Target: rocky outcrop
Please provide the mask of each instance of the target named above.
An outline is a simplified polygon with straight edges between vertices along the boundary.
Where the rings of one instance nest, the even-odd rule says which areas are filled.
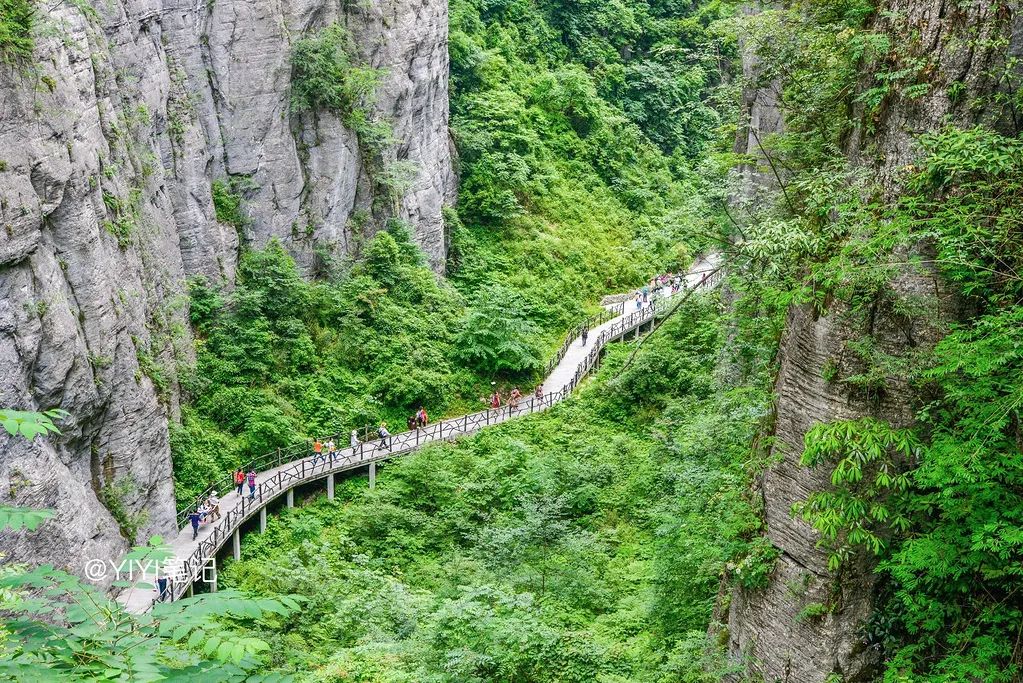
[[[765,472],[757,489],[763,501],[766,536],[780,553],[766,589],[733,591],[728,602],[727,631],[729,653],[755,680],[815,683],[837,676],[844,681],[874,681],[880,653],[868,643],[866,632],[876,593],[871,557],[855,557],[835,575],[827,570],[827,555],[815,546],[818,538],[813,528],[792,515],[792,505],[829,486],[829,470],[800,467],[805,433],[816,423],[875,415],[900,427],[912,422],[917,395],[902,377],[887,377],[882,391],[866,395],[834,380],[861,371],[856,355],[848,352],[850,341],[869,337],[878,352],[900,358],[934,344],[961,312],[954,294],[937,273],[927,269],[906,269],[896,274],[869,312],[855,313],[837,300],[821,315],[811,305],[791,308],[781,345],[772,451],[776,463]],[[990,2],[950,4],[936,0],[891,0],[882,4],[870,28],[888,35],[895,46],[884,67],[893,72],[918,58],[926,59],[927,94],[913,99],[895,91],[850,139],[847,154],[854,162],[869,168],[889,200],[898,194],[898,172],[915,158],[915,135],[949,124],[969,125],[992,114],[974,105],[994,89],[994,65],[1005,58],[1006,42],[1015,17],[1007,4]],[[929,315],[910,319],[894,303],[907,300],[929,309]],[[923,242],[913,248],[927,260],[930,246]],[[806,611],[811,606],[827,607],[824,611]],[[955,82],[960,97],[949,94]]]
[[[0,535],[6,559],[52,562],[82,574],[85,560],[115,558],[133,541],[175,526],[167,424],[177,411],[178,376],[191,362],[185,281],[192,274],[231,282],[241,241],[257,246],[278,237],[309,271],[324,257],[352,255],[363,237],[391,215],[407,219],[435,269],[442,269],[446,252],[440,207],[454,200],[455,183],[447,130],[447,6],[440,0],[379,0],[356,4],[301,0],[272,3],[237,0],[197,3],[178,0],[116,0],[57,3],[38,13],[36,49],[31,60],[0,70],[0,405],[26,409],[61,407],[72,413],[59,438],[29,443],[0,434],[0,503],[55,508],[58,515],[36,532]],[[376,102],[376,115],[391,121],[395,141],[383,148],[381,164],[402,160],[407,177],[395,197],[379,202],[353,132],[327,111],[294,115],[290,108],[291,44],[334,21],[347,26],[363,61],[385,71]],[[238,228],[217,221],[210,190],[219,181],[241,196],[245,223]]]

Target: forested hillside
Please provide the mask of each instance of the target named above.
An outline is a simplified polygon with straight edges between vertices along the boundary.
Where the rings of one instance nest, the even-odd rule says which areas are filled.
[[[721,61],[734,51],[734,41],[708,28],[727,11],[722,3],[697,3],[683,10],[637,3],[614,11],[598,2],[583,13],[525,2],[494,6],[458,2],[451,6],[452,134],[459,154],[460,202],[444,213],[450,240],[446,280],[437,280],[416,248],[407,225],[395,219],[363,246],[356,260],[331,260],[315,282],[304,280],[281,245],[245,250],[231,291],[200,278],[191,280],[191,320],[198,338],[197,367],[184,373],[192,402],[184,407],[182,425],[172,430],[177,500],[185,503],[236,462],[319,434],[342,433],[386,420],[398,426],[422,404],[436,417],[476,408],[491,383],[534,385],[538,370],[569,330],[592,312],[599,297],[643,285],[652,274],[682,270],[705,239],[691,237],[714,219],[723,169],[707,161],[730,144],[725,114],[714,109],[722,79]],[[676,114],[666,118],[643,104],[651,98]]]

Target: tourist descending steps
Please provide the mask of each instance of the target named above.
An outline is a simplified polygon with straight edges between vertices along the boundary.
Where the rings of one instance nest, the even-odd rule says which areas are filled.
[[[237,494],[242,497],[243,491],[246,479],[245,474],[242,468],[238,468],[234,474],[234,482],[237,489]]]
[[[246,476],[250,494],[249,497],[250,500],[255,498],[256,482],[256,474],[255,470],[250,470]]]

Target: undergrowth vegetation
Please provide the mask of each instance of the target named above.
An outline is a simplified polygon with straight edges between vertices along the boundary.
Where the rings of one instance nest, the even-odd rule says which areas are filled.
[[[266,596],[291,593],[316,596],[298,616],[268,620],[252,634],[270,641],[274,670],[307,672],[308,680],[395,681],[701,681],[705,657],[703,644],[721,571],[729,564],[759,570],[745,561],[760,521],[744,495],[750,440],[768,405],[764,391],[722,387],[710,374],[723,337],[713,302],[695,303],[651,338],[623,373],[632,345],[613,348],[599,376],[576,398],[547,413],[508,423],[453,444],[434,446],[385,466],[371,491],[362,476],[347,479],[332,502],[320,492],[297,509],[272,518],[266,535],[246,537],[243,561],[225,566],[221,583]]]

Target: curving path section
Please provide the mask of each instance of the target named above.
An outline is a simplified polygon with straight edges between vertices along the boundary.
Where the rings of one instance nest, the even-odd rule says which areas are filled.
[[[571,335],[550,365],[543,398],[524,397],[515,408],[507,406],[440,421],[418,430],[393,435],[386,446],[379,439],[336,451],[333,459],[312,464],[310,455],[303,450],[297,459],[281,462],[282,454],[278,453],[276,465],[259,472],[255,497],[250,500],[247,485],[242,497],[233,488],[220,498],[221,518],[201,528],[197,538],[193,541],[191,527],[186,525],[169,543],[175,560],[164,564],[174,577],[170,590],[172,600],[191,591],[192,584],[201,578],[216,587],[215,556],[224,545],[231,541],[235,558],[240,558],[242,524],[255,516],[259,517],[260,532],[265,529],[268,504],[284,495],[290,508],[294,503],[294,487],[326,478],[328,496],[333,499],[335,475],[368,467],[370,487],[374,486],[377,463],[414,451],[427,444],[451,440],[521,416],[543,411],[568,397],[588,373],[599,365],[601,352],[606,344],[632,333],[638,336],[645,325],[652,329],[656,317],[670,308],[670,296],[664,296],[653,305],[637,310],[631,300],[605,305],[606,313],[596,318],[584,346],[578,335]],[[712,289],[721,279],[721,255],[712,254],[696,261],[686,276],[685,287],[680,291]],[[121,593],[118,599],[130,612],[140,613],[148,610],[154,602],[155,589],[135,585]],[[156,577],[152,572],[135,570],[131,581],[155,585]]]

